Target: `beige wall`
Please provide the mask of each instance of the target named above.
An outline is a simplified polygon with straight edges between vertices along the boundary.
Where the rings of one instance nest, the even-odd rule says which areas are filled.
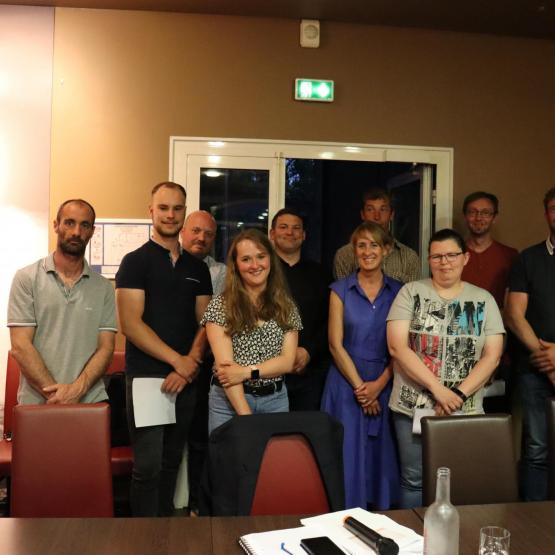
[[[51,214],[63,199],[80,195],[94,203],[101,217],[145,217],[149,187],[168,176],[169,136],[176,135],[331,141],[454,147],[454,201],[457,208],[466,194],[480,187],[500,196],[502,213],[498,226],[498,237],[520,248],[546,235],[541,214],[541,196],[553,184],[555,111],[555,41],[546,41],[333,23],[322,23],[322,46],[318,49],[301,49],[298,44],[298,21],[140,12],[57,9],[55,33],[51,193]],[[295,77],[327,77],[336,81],[336,101],[330,105],[298,103],[292,100],[292,84]]]
[[[5,364],[10,344],[6,318],[9,292],[13,276],[16,270],[33,262],[46,254],[48,239],[48,201],[49,197],[52,70],[54,23],[54,9],[44,8],[0,5],[0,258],[2,265],[0,282],[0,404],[4,404]]]

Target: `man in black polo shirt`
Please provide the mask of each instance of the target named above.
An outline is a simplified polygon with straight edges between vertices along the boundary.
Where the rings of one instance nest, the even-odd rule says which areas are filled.
[[[206,345],[205,331],[197,325],[211,297],[212,291],[209,271],[205,264],[181,249],[178,238],[184,222],[186,195],[184,188],[172,182],[164,182],[153,187],[150,211],[153,223],[153,237],[141,247],[125,256],[116,275],[116,296],[121,328],[126,338],[126,363],[128,416],[134,456],[131,490],[131,507],[133,516],[170,516],[173,512],[173,499],[177,475],[192,420],[196,396],[195,381]],[[135,427],[132,390],[132,380],[145,377],[163,377],[162,392],[177,394],[175,405],[176,424]]]
[[[304,220],[298,212],[290,208],[285,208],[278,211],[272,220],[270,236],[281,262],[292,296],[298,307],[304,328],[299,332],[299,339],[293,374],[287,374],[285,378],[288,392],[290,410],[319,410],[327,367],[329,362],[327,344],[328,285],[330,281],[321,264],[301,258],[301,248],[305,239]]]
[[[523,454],[521,462],[521,494],[526,501],[547,500],[547,450],[546,399],[555,395],[555,257],[554,253],[555,237],[555,187],[547,192],[544,199],[545,217],[550,230],[547,240],[526,249],[520,254],[512,270],[509,285],[508,303],[505,312],[506,323],[520,341],[520,352],[517,358],[518,376],[518,385],[523,411]]]

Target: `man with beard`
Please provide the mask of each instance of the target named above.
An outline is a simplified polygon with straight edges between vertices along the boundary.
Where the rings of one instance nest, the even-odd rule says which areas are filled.
[[[501,310],[503,309],[509,274],[511,268],[518,254],[517,250],[494,240],[492,236],[492,228],[497,219],[499,203],[497,197],[490,193],[479,191],[471,194],[466,197],[463,204],[463,214],[469,233],[466,243],[470,258],[462,273],[462,280],[466,281],[487,290],[492,294]]]
[[[520,341],[520,348],[517,358],[518,384],[523,414],[523,451],[521,461],[521,495],[525,501],[538,501],[547,499],[547,474],[548,442],[546,414],[546,399],[555,395],[555,186],[547,192],[544,198],[545,217],[549,228],[548,239],[522,251],[510,273],[509,292],[505,314],[506,324]]]
[[[213,216],[209,213],[203,210],[199,210],[188,215],[180,235],[183,249],[190,254],[203,261],[209,268],[212,283],[213,295],[222,294],[225,284],[226,266],[224,263],[218,262],[210,255],[216,236],[217,225]]]
[[[126,338],[126,372],[128,419],[134,455],[131,489],[131,507],[133,516],[169,516],[173,514],[173,500],[178,470],[183,457],[183,450],[189,434],[196,400],[196,379],[206,345],[205,328],[199,328],[198,323],[212,295],[212,288],[208,268],[203,262],[183,250],[179,243],[179,234],[184,222],[186,194],[182,186],[172,182],[163,182],[153,187],[150,210],[153,226],[152,239],[124,257],[116,276],[116,297],[122,331]],[[163,378],[161,392],[175,395],[175,424],[135,427],[133,399],[133,380],[154,377]]]
[[[92,403],[107,400],[107,395],[101,378],[110,362],[114,348],[116,327],[114,293],[110,282],[91,270],[84,258],[85,249],[94,232],[95,210],[89,203],[81,199],[72,199],[64,202],[60,207],[53,225],[58,240],[54,253],[18,271],[13,279],[8,306],[8,326],[10,330],[11,350],[21,369],[21,376],[18,394],[18,404]]]

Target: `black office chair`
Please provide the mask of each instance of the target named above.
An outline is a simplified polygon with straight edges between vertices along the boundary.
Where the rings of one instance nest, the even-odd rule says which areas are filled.
[[[301,412],[262,414],[235,417],[213,431],[209,439],[207,459],[202,480],[199,498],[200,515],[227,516],[258,514],[297,514],[315,512],[337,511],[344,508],[344,485],[342,447],[343,441],[343,426],[325,412]],[[304,481],[300,484],[301,474],[294,469],[304,465]],[[275,457],[277,449],[282,456]],[[273,484],[269,473],[275,476]],[[272,490],[275,502],[271,502]],[[292,444],[295,452],[291,453]]]
[[[438,417],[426,417],[422,419],[423,504],[428,505],[435,500],[436,473],[438,467],[447,467],[451,469],[451,501],[457,505],[517,502],[518,494],[517,467],[514,452],[511,422],[511,416],[503,414],[482,415]]]
[[[546,402],[546,412],[548,436],[548,498],[555,501],[555,398],[549,398]]]

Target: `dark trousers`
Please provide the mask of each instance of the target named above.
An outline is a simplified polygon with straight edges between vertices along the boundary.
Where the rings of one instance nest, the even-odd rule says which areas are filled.
[[[287,374],[285,378],[288,394],[290,411],[309,411],[320,410],[320,405],[326,377],[326,372],[320,368],[307,368],[306,373],[297,375],[293,374]]]
[[[208,397],[210,386],[210,381],[212,374],[213,359],[208,361],[203,367],[197,379],[197,399],[189,438],[188,449],[189,500],[188,505],[191,510],[198,510],[198,498],[201,478],[207,451],[208,441]]]
[[[132,515],[137,517],[172,516],[174,509],[173,500],[178,471],[183,458],[183,451],[189,435],[196,399],[196,382],[187,386],[176,398],[176,424],[153,426],[135,428],[132,394],[132,378],[127,378],[127,405],[131,442],[134,452],[134,464],[132,474],[130,499]]]
[[[546,375],[537,371],[530,370],[519,373],[518,384],[522,406],[523,420],[522,454],[521,463],[521,495],[524,501],[539,501],[546,500],[548,496],[548,473],[547,469],[548,449],[548,439],[546,413],[546,400],[555,394],[555,389]]]

